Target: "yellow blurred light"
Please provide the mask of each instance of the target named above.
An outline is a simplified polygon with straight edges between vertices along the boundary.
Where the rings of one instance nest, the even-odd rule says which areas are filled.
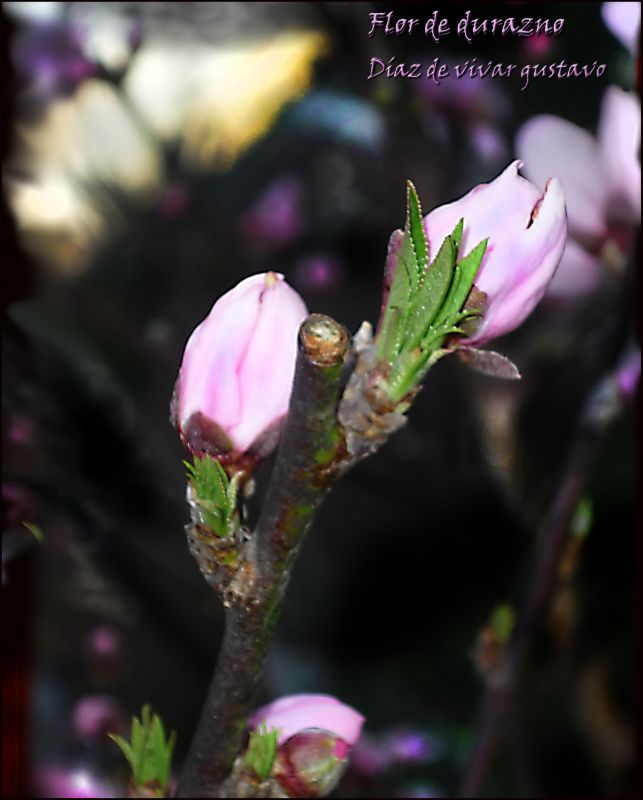
[[[84,269],[97,241],[105,234],[105,222],[103,217],[64,174],[52,174],[47,176],[40,175],[34,183],[7,179],[6,185],[9,201],[17,220],[17,225],[27,249],[42,260],[56,266],[62,274],[73,275]]]
[[[122,93],[97,78],[85,81],[72,97],[53,100],[41,122],[17,126],[17,145],[7,171],[8,198],[26,247],[39,258],[63,274],[76,274],[89,264],[97,245],[119,230],[126,222],[112,189],[124,192],[142,205],[157,200],[165,179],[161,147],[163,142],[177,141],[183,159],[191,168],[225,170],[258,138],[266,133],[284,104],[301,96],[309,87],[314,61],[327,50],[327,38],[316,32],[294,31],[258,41],[216,47],[195,42],[145,42],[127,72]]]
[[[137,55],[125,81],[125,89],[148,123],[160,137],[171,140],[182,138],[181,156],[192,166],[222,170],[229,168],[244,151],[267,131],[284,104],[300,97],[309,87],[314,61],[327,50],[327,38],[317,32],[295,31],[264,40],[216,47],[196,43],[174,44],[151,44]]]
[[[110,188],[116,188],[136,197],[140,203],[151,202],[157,195],[162,183],[162,164],[158,148],[151,137],[145,133],[112,87],[98,80],[91,80],[84,83],[73,97],[52,102],[43,120],[36,125],[17,125],[17,150],[14,161],[18,174],[25,172],[33,177],[29,180],[13,179],[7,181],[9,201],[28,249],[66,274],[75,274],[86,266],[96,244],[109,232],[114,233],[119,215],[110,195]]]

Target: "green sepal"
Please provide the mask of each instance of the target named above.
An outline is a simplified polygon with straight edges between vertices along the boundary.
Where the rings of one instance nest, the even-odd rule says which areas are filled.
[[[420,285],[411,307],[407,331],[404,342],[404,349],[413,349],[419,345],[441,308],[452,281],[457,253],[457,245],[452,234],[446,237],[440,248],[436,257],[424,274]]]
[[[378,360],[385,360],[390,366],[401,351],[406,330],[410,306],[416,296],[428,259],[428,245],[422,219],[421,207],[414,185],[408,180],[407,185],[407,213],[403,237],[397,257],[387,303],[377,337],[377,352]]]
[[[172,732],[167,738],[164,727],[159,715],[152,714],[150,706],[144,705],[140,720],[134,716],[132,720],[130,742],[120,735],[108,734],[109,738],[113,740],[122,751],[130,766],[132,773],[132,778],[136,786],[143,787],[147,784],[158,783],[165,794],[168,786],[173,752],[176,742],[176,732]]]
[[[274,729],[268,730],[264,721],[259,729],[250,733],[248,745],[244,757],[245,763],[258,777],[262,781],[266,780],[271,774],[277,751],[279,733],[278,729]]]
[[[183,462],[187,470],[187,476],[192,485],[196,502],[200,509],[204,525],[220,537],[233,535],[238,524],[237,499],[239,483],[239,475],[235,474],[230,480],[225,470],[218,461],[208,454],[204,454],[201,458],[195,457],[193,465],[187,461]]]
[[[409,228],[417,263],[417,268],[418,278],[421,279],[423,275],[428,262],[428,244],[422,218],[422,211],[420,201],[417,192],[413,183],[409,180],[407,183],[407,224]]]
[[[463,233],[464,222],[464,218],[460,218],[456,226],[451,234],[452,239],[455,247],[456,255],[456,260],[458,259],[459,251],[462,239]]]
[[[463,258],[456,262],[452,283],[444,303],[435,320],[435,324],[439,324],[456,316],[461,310],[470,292],[487,247],[488,238],[481,242]]]

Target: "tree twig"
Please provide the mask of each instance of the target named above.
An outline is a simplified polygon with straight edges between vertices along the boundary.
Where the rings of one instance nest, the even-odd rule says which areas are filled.
[[[248,544],[245,563],[226,598],[226,629],[214,675],[178,788],[177,797],[221,797],[222,786],[241,748],[244,730],[295,558],[316,509],[341,469],[343,438],[337,422],[337,408],[342,367],[348,347],[348,337],[344,328],[328,317],[314,313],[304,321],[300,330],[297,362],[288,418],[265,503],[257,527]]]

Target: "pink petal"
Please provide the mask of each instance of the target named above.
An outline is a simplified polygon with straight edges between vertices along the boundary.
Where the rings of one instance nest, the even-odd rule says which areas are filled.
[[[292,386],[299,326],[308,313],[300,296],[284,281],[283,275],[268,273],[253,276],[244,280],[217,301],[208,316],[194,331],[187,343],[180,373],[179,390],[179,413],[181,426],[185,426],[192,414],[199,412],[214,422],[226,432],[239,452],[243,452],[268,427],[286,414]]]
[[[281,698],[257,710],[249,719],[250,726],[257,729],[264,721],[268,728],[279,729],[279,743],[281,744],[295,734],[304,730],[317,729],[328,731],[351,746],[358,740],[365,718],[355,710],[331,696],[318,694],[300,694]]]
[[[506,270],[496,270],[508,277],[495,295],[486,289],[485,274],[475,285],[488,294],[489,304],[481,325],[472,341],[481,344],[512,331],[527,318],[541,299],[554,275],[561,258],[567,237],[567,229],[565,217],[565,205],[562,188],[557,179],[552,178],[547,188],[537,218],[519,239],[521,244],[508,255],[507,264],[513,264],[514,272],[509,277]],[[485,268],[487,273],[491,268]]]
[[[266,288],[261,296],[259,313],[253,335],[243,360],[237,367],[240,395],[240,422],[229,429],[230,436],[241,451],[247,449],[258,435],[274,422],[287,413],[291,393],[297,353],[297,336],[300,325],[307,315],[307,309],[302,299],[285,281],[280,280],[271,288]]]
[[[640,162],[641,116],[640,101],[633,92],[628,93],[615,86],[610,86],[604,94],[598,133],[598,142],[610,191],[615,201],[620,201],[621,208],[614,211],[610,207],[613,216],[619,216],[619,211],[626,221],[640,224],[641,216],[641,166]]]

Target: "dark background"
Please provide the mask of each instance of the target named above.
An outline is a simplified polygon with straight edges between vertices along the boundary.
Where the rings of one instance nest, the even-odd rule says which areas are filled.
[[[48,263],[48,240],[33,249],[3,206],[4,529],[3,626],[6,651],[4,759],[16,797],[45,767],[84,768],[121,786],[127,777],[120,755],[106,738],[84,739],[72,725],[72,709],[83,696],[110,695],[130,716],[147,701],[178,734],[177,766],[186,752],[220,643],[223,615],[186,548],[183,452],[168,419],[169,402],[186,338],[220,294],[249,273],[271,269],[283,272],[311,309],[333,315],[353,332],[364,318],[375,321],[388,235],[404,220],[404,181],[412,177],[427,210],[496,175],[512,158],[513,133],[533,113],[554,113],[594,130],[604,88],[612,82],[628,87],[628,55],[603,25],[598,3],[505,3],[474,6],[482,16],[565,17],[566,25],[547,59],[608,63],[604,79],[536,80],[522,93],[519,80],[482,82],[480,109],[454,108],[423,96],[412,81],[366,81],[369,57],[470,57],[522,63],[528,59],[518,38],[480,37],[470,46],[451,34],[436,50],[421,37],[367,38],[368,11],[390,8],[362,3],[270,4],[252,4],[257,35],[302,24],[327,34],[332,49],[315,63],[310,93],[335,92],[347,97],[349,119],[360,101],[380,122],[382,132],[375,146],[358,122],[352,137],[339,131],[337,102],[329,124],[303,125],[296,109],[306,98],[286,104],[273,125],[224,172],[182,163],[175,146],[161,147],[169,184],[180,186],[185,208],[169,218],[157,203],[137,203],[118,184],[106,187],[121,222],[75,272]],[[472,657],[477,635],[498,602],[523,603],[541,521],[556,488],[584,396],[599,374],[610,319],[633,314],[612,286],[588,298],[562,305],[544,303],[523,329],[496,346],[516,359],[525,378],[519,386],[475,375],[448,358],[432,370],[404,428],[376,456],[358,466],[336,487],[318,514],[294,574],[257,703],[293,692],[328,692],[365,714],[367,735],[378,741],[403,728],[431,737],[433,749],[423,760],[399,761],[371,775],[352,767],[341,796],[454,796],[472,739],[482,684]],[[486,785],[487,796],[636,796],[641,699],[637,690],[637,540],[634,521],[636,420],[631,408],[610,431],[588,484],[595,519],[573,579],[561,589],[538,635],[506,727],[508,734]],[[267,187],[285,176],[299,186],[300,229],[283,242],[244,227],[241,221]],[[48,101],[26,102],[24,77],[8,57],[19,27],[5,15],[3,22],[5,172],[12,174],[12,122],[41,120]],[[142,46],[167,13],[191,38],[217,41],[219,19],[205,27],[196,4],[165,4],[153,20],[142,20]],[[486,162],[472,145],[469,130],[480,116],[509,143],[506,157]],[[398,16],[423,16],[439,8],[453,21],[465,5],[395,4]],[[121,639],[108,657],[91,648],[98,627]],[[252,25],[231,21],[225,41],[252,40]],[[489,409],[505,408],[503,439],[495,439]],[[321,255],[332,266],[317,280],[305,259]],[[21,522],[35,522],[45,535],[39,545]],[[123,75],[99,74],[118,88]],[[258,474],[260,487],[271,467],[267,462]],[[498,467],[499,447],[509,468]]]

